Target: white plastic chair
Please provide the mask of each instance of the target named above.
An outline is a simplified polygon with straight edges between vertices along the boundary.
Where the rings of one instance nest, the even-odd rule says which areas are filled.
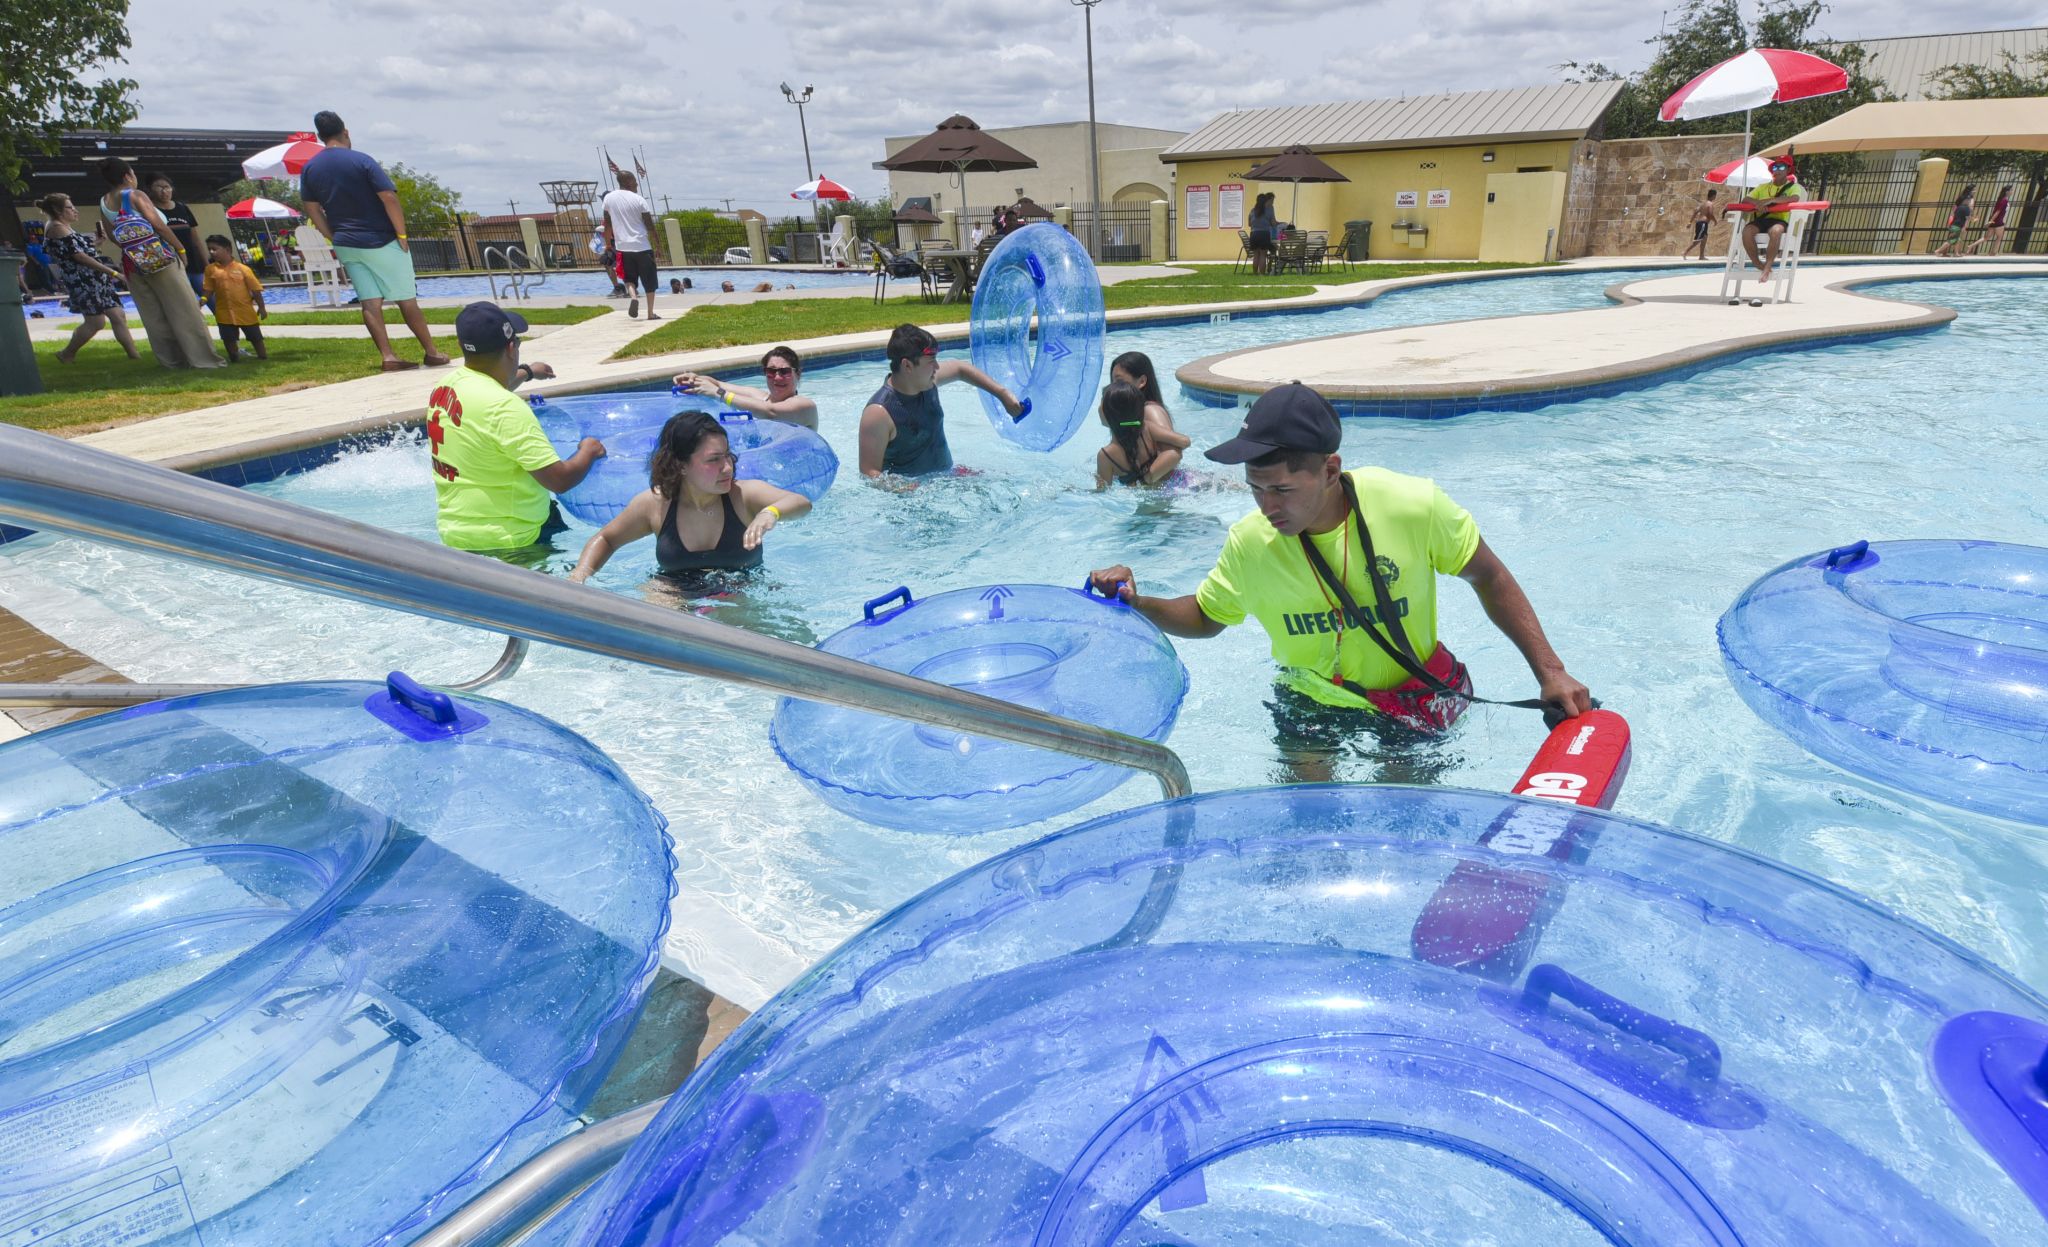
[[[820,262],[830,265],[850,266],[856,262],[856,244],[852,218],[843,216],[835,219],[833,230],[824,243]]]
[[[343,291],[344,275],[342,267],[332,247],[316,228],[309,224],[298,227],[294,235],[301,253],[308,306],[318,306],[323,303],[336,308],[343,307],[345,301]]]
[[[1769,303],[1789,302],[1802,253],[1804,232],[1810,219],[1817,213],[1813,210],[1798,210],[1788,213],[1789,222],[1770,281]],[[1721,291],[1722,299],[1731,304],[1745,302],[1742,287],[1744,281],[1760,281],[1760,271],[1751,263],[1743,243],[1746,221],[1737,221],[1730,232],[1730,242]],[[1760,241],[1759,250],[1768,254],[1768,243]]]

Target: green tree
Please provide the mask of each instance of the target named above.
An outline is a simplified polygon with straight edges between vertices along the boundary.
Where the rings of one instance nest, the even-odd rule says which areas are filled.
[[[455,229],[461,206],[460,194],[441,183],[432,175],[398,162],[387,170],[405,215],[409,233],[424,236],[450,233]]]
[[[715,210],[708,207],[664,212],[663,218],[677,221],[686,254],[702,260],[718,260],[729,247],[747,245],[746,230],[741,222],[719,216]]]
[[[1753,46],[1805,51],[1839,64],[1849,73],[1849,89],[1833,95],[1761,108],[1752,115],[1752,150],[1761,150],[1863,103],[1889,98],[1879,83],[1868,74],[1866,53],[1860,44],[1832,42],[1816,25],[1829,6],[1821,0],[1762,0],[1754,32],[1745,24],[1736,0],[1688,0],[1659,36],[1647,41],[1656,50],[1648,67],[1626,76],[1600,63],[1570,62],[1560,67],[1571,81],[1621,80],[1623,88],[1605,118],[1600,137],[1626,138],[1725,133],[1741,125],[1736,114],[1668,123],[1657,116],[1663,101],[1703,71]],[[1801,160],[1801,177],[1810,187],[1849,166],[1852,158],[1823,156]]]
[[[63,5],[44,0],[0,0],[0,189],[0,229],[14,245],[22,241],[19,221],[12,207],[14,195],[24,189],[28,153],[55,153],[60,132],[69,129],[118,129],[138,115],[131,95],[138,84],[127,78],[103,78],[89,83],[84,78],[99,65],[118,60],[131,43],[125,26],[128,0],[104,0],[82,5]]]
[[[1932,74],[1939,98],[1954,100],[2048,96],[2048,49],[2040,49],[2023,59],[2008,51],[2003,54],[2002,63],[1995,66],[1952,64]],[[2009,175],[2027,182],[2022,211],[2016,223],[2013,251],[2027,251],[2048,191],[2048,151],[1974,150],[1931,152],[1950,161],[1950,175],[1971,178]]]
[[[230,206],[246,199],[260,197],[274,200],[302,212],[303,205],[296,183],[278,179],[255,179],[243,178],[224,187],[218,192],[217,201],[224,206]]]

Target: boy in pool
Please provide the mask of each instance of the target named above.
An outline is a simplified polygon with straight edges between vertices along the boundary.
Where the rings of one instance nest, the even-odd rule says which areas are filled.
[[[1344,470],[1339,453],[1341,423],[1328,401],[1307,386],[1293,383],[1272,388],[1251,406],[1238,436],[1206,452],[1215,462],[1241,464],[1260,509],[1235,523],[1216,562],[1195,593],[1169,598],[1141,594],[1130,566],[1118,564],[1089,573],[1097,591],[1116,594],[1171,636],[1206,639],[1251,616],[1265,628],[1281,671],[1270,709],[1283,762],[1295,782],[1327,782],[1337,753],[1361,732],[1376,736],[1382,756],[1450,728],[1473,694],[1468,672],[1436,638],[1436,575],[1454,575],[1471,584],[1493,624],[1517,646],[1538,681],[1547,718],[1571,718],[1592,707],[1588,689],[1565,670],[1516,579],[1482,539],[1470,515],[1431,481],[1372,467]]]
[[[937,340],[926,330],[906,323],[893,330],[887,348],[889,376],[864,408],[859,427],[860,472],[866,478],[924,476],[951,470],[954,465],[944,430],[944,413],[937,392],[939,385],[962,380],[996,397],[1012,418],[1022,413],[1022,404],[1008,389],[971,364],[960,360],[939,361]]]

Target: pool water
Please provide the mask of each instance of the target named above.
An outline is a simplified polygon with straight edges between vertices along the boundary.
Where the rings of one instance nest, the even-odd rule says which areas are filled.
[[[1875,788],[1820,764],[1755,719],[1726,684],[1714,643],[1714,621],[1746,583],[1793,555],[1858,539],[1959,536],[2048,545],[2036,368],[2048,342],[2023,278],[1886,285],[1882,294],[1959,309],[1949,329],[1875,343],[1759,357],[1650,389],[1527,413],[1480,413],[1442,422],[1351,421],[1344,456],[1435,478],[1465,507],[1526,589],[1568,667],[1634,726],[1637,753],[1618,811],[1730,841],[1838,882],[1956,939],[2033,984],[2048,982],[2048,842],[2024,829]],[[892,905],[974,861],[1054,827],[1155,798],[1151,780],[1137,779],[1083,810],[1031,828],[954,840],[867,827],[823,807],[773,758],[766,738],[773,697],[545,648],[495,693],[559,720],[613,755],[672,819],[681,867],[670,959],[720,993],[751,1007]],[[1149,592],[1192,592],[1249,497],[1224,470],[1179,496],[1091,490],[1096,427],[1050,455],[1025,454],[998,440],[966,386],[944,391],[956,460],[981,471],[896,496],[854,478],[856,417],[884,370],[864,363],[814,370],[804,382],[846,467],[822,507],[771,537],[766,581],[711,615],[809,643],[857,619],[861,601],[905,582],[918,594],[1007,581],[1078,585],[1087,568],[1128,561]],[[381,675],[395,667],[432,682],[467,678],[488,666],[501,644],[485,634],[81,542],[38,537],[0,550],[0,604],[137,680],[197,681]],[[1400,292],[1360,309],[1113,331],[1106,351],[1146,350],[1162,375],[1213,351],[1355,329],[1596,305],[1617,273],[1539,275]],[[1172,740],[1201,791],[1271,782],[1279,775],[1265,699],[1271,667],[1262,632],[1246,625],[1210,641],[1178,643],[1193,684]],[[433,540],[425,447],[407,438],[259,490]],[[1445,783],[1502,791],[1515,780],[1544,733],[1531,712],[1478,706],[1440,748]],[[1440,585],[1442,632],[1490,696],[1532,695],[1527,668],[1462,585]],[[646,592],[652,541],[618,555],[595,582],[624,594]],[[1201,449],[1235,433],[1236,414],[1176,403],[1176,419]],[[1353,757],[1338,778],[1373,779],[1374,765]],[[566,568],[589,529],[562,538]]]
[[[662,268],[659,274],[660,294],[666,294],[671,278],[690,278],[695,292],[717,291],[722,280],[732,280],[737,290],[746,291],[762,281],[771,281],[778,290],[790,285],[800,289],[830,288],[873,283],[872,271],[853,268],[842,272],[775,268],[713,267]],[[533,294],[545,296],[603,297],[613,289],[605,274],[588,270],[548,271],[545,283],[533,288]],[[416,281],[419,298],[492,298],[491,280],[476,276],[420,276]],[[303,283],[276,283],[264,287],[267,306],[287,307],[307,304],[307,291]],[[24,315],[40,310],[47,320],[77,319],[60,300],[24,305]],[[124,295],[123,306],[132,313],[133,301]]]

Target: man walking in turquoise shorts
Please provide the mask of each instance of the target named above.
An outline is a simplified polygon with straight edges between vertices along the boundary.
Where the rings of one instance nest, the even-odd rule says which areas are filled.
[[[389,373],[421,366],[394,354],[384,323],[383,310],[386,301],[397,303],[407,325],[423,349],[423,364],[442,367],[451,361],[434,349],[431,332],[417,304],[413,266],[403,210],[390,177],[376,160],[353,150],[346,126],[334,111],[322,111],[315,116],[315,130],[325,147],[301,172],[302,202],[313,225],[331,243],[354,288],[367,329],[382,358],[382,369]]]

